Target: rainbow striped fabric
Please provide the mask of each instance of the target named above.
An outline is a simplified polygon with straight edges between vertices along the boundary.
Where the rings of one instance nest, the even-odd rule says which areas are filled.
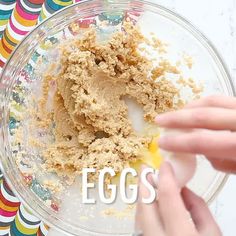
[[[19,201],[14,195],[4,179],[2,174],[0,172],[0,235],[3,236],[46,236],[48,232],[48,227],[41,221],[30,213]]]
[[[66,6],[70,5],[79,0],[73,0],[0,0],[0,72],[15,47],[23,38],[26,34],[34,28],[36,24],[43,20],[55,12]]]
[[[55,12],[78,1],[74,0],[0,0],[0,74],[11,53],[16,46],[23,38],[31,30],[40,22]],[[4,178],[0,171],[0,236],[46,236],[48,232],[48,227],[39,219],[26,209],[14,195],[4,179]]]

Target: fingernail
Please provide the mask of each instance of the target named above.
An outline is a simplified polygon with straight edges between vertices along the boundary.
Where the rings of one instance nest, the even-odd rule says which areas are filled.
[[[152,184],[154,188],[158,188],[158,183],[159,175],[159,171],[157,170],[154,171],[156,172],[151,174],[152,181],[151,185]]]
[[[158,186],[159,172],[160,171],[156,169],[154,172],[155,173],[149,173],[147,176],[147,181],[155,188],[159,187]],[[142,171],[146,168],[148,167],[146,165],[142,165],[141,167],[141,171]]]
[[[166,136],[162,136],[158,139],[157,143],[158,141],[158,146],[160,147],[164,146],[166,142],[168,137]]]
[[[140,170],[139,174],[138,172],[139,180],[140,182],[141,180],[140,176],[141,178],[141,174],[144,170],[145,169],[148,167],[144,164],[142,164]]]
[[[162,164],[160,168],[160,175],[162,175],[164,173],[169,173],[173,174],[173,171],[171,163],[169,161],[165,160]]]
[[[155,119],[155,122],[160,125],[165,121],[165,119],[164,115],[160,114],[162,115],[157,115]]]

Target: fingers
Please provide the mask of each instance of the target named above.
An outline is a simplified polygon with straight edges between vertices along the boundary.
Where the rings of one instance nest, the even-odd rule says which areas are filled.
[[[155,231],[155,235],[162,236],[164,236],[163,223],[162,225],[161,219],[158,212],[159,212],[157,201],[152,202],[154,203],[148,204],[142,203],[141,199],[144,197],[145,199],[150,194],[148,189],[144,186],[140,180],[139,185],[139,199],[136,210],[136,225],[135,227],[137,232],[141,231],[142,232],[144,236],[153,236]]]
[[[181,195],[176,183],[173,171],[169,163],[165,163],[161,166],[159,178],[159,190],[158,188],[159,198],[158,203],[156,201],[151,204],[142,204],[140,200],[137,205],[136,220],[139,224],[139,228],[143,233],[144,236],[151,236],[156,235],[160,236],[169,235],[189,235],[216,236],[220,236],[221,233],[210,212],[206,204],[203,200],[188,189],[184,188]],[[147,195],[147,190],[145,186],[140,183],[139,193],[141,198]],[[188,210],[193,220],[194,224],[190,221]]]
[[[235,174],[236,172],[236,157],[235,160],[228,160],[223,158],[219,159],[219,158],[208,157],[209,160],[211,160],[211,163],[214,168],[220,171],[224,172],[231,173]]]
[[[184,203],[180,194],[180,191],[177,185],[171,166],[167,163],[163,163],[160,169],[159,180],[158,196],[159,196],[158,200],[158,204],[161,218],[163,222],[166,234],[167,235],[178,235],[175,233],[180,232],[180,225],[182,232],[194,232],[195,228],[194,227],[189,220],[189,216],[185,207]]]
[[[236,110],[233,110],[222,108],[202,107],[204,108],[187,109],[171,112],[165,113],[157,116],[156,119],[157,124],[163,127],[174,128],[200,128],[216,130],[236,130]]]
[[[189,109],[190,108],[209,107],[216,107],[230,109],[236,109],[236,98],[234,97],[227,96],[215,95],[216,96],[211,96],[200,99],[192,102],[185,106],[185,108]]]
[[[187,188],[182,189],[182,196],[186,207],[190,213],[193,221],[195,224],[195,226],[200,234],[206,236],[210,235],[215,236],[220,236],[221,234],[220,230],[211,214],[209,209],[203,199],[199,197]]]
[[[202,154],[208,157],[214,157],[215,159],[219,159],[223,157],[227,157],[228,159],[233,161],[235,159],[236,141],[236,133],[227,132],[209,131],[204,132],[195,130],[197,131],[175,135],[164,136],[160,138],[158,142],[160,147],[166,150],[176,152],[185,153]]]

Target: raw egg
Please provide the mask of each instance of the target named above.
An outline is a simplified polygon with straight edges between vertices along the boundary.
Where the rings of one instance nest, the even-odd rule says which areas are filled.
[[[148,149],[141,150],[141,160],[142,164],[146,164],[146,165],[156,169],[159,170],[160,166],[164,161],[168,161],[171,165],[174,171],[177,181],[179,187],[181,188],[185,186],[193,176],[195,172],[196,168],[196,159],[195,155],[183,153],[174,153],[163,150],[158,147],[158,140],[161,134],[162,135],[174,133],[178,135],[179,131],[173,131],[161,129],[159,134],[153,137],[148,147]]]

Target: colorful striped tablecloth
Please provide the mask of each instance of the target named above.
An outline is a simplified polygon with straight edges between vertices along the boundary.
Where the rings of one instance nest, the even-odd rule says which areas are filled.
[[[0,0],[0,74],[4,65],[8,59],[12,51],[28,32],[32,30],[37,24],[60,9],[79,1],[80,0]],[[2,174],[0,172],[0,236],[40,236],[47,235],[48,228],[41,220],[34,216],[22,205],[8,186]]]

